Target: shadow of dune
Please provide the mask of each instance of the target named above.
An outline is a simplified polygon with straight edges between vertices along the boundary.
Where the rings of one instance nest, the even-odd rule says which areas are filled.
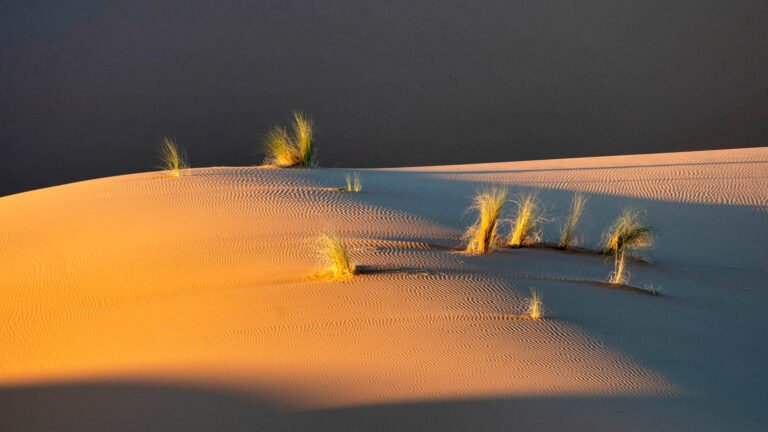
[[[762,396],[768,377],[763,366],[768,358],[766,346],[754,342],[765,339],[766,331],[757,318],[763,316],[768,295],[763,282],[767,276],[764,263],[768,261],[768,221],[765,207],[674,201],[582,191],[589,201],[577,230],[584,248],[599,249],[603,232],[627,205],[644,209],[658,236],[655,248],[649,252],[651,263],[632,262],[632,285],[661,287],[661,296],[629,296],[619,290],[603,288],[604,296],[591,296],[572,282],[604,288],[610,265],[592,281],[579,276],[597,256],[538,248],[505,250],[487,256],[466,258],[471,270],[494,268],[494,275],[524,291],[529,285],[543,291],[545,303],[556,311],[555,317],[575,325],[606,344],[696,394],[719,399],[714,404],[725,417],[749,418],[765,427],[768,422],[768,401]],[[359,170],[364,175],[368,194],[354,198],[380,206],[421,217],[425,220],[454,230],[458,236],[453,244],[445,239],[404,238],[400,240],[460,246],[459,236],[476,216],[466,211],[476,190],[489,183],[470,177],[477,172],[457,173],[456,177],[439,177],[440,172],[397,171],[397,177],[387,170]],[[553,218],[565,214],[574,191],[563,188],[549,188],[542,184],[515,183],[509,179],[504,183],[511,193],[536,190]],[[559,237],[558,221],[550,221],[543,229],[543,241],[553,241]]]
[[[764,267],[763,263],[768,259],[768,251],[762,246],[768,242],[768,230],[749,230],[745,227],[766,227],[765,209],[747,205],[716,204],[674,201],[593,192],[577,191],[589,198],[576,235],[581,238],[580,247],[599,250],[603,232],[628,205],[647,211],[648,221],[657,231],[658,241],[651,255],[655,260],[687,266],[724,266],[753,271]],[[481,172],[456,172],[456,177],[440,177],[448,172],[429,172],[397,171],[397,176],[386,170],[358,170],[365,175],[367,194],[353,197],[365,203],[375,198],[376,205],[413,215],[418,215],[425,219],[457,230],[457,241],[447,243],[438,239],[427,239],[431,243],[452,247],[461,247],[460,234],[472,222],[474,215],[467,210],[477,189],[488,185],[488,182],[470,177]],[[552,242],[559,238],[559,219],[567,213],[571,198],[575,191],[560,187],[550,188],[543,184],[515,183],[509,180],[499,183],[507,186],[511,197],[522,191],[536,191],[544,204],[550,221],[544,226],[543,237],[545,242]],[[338,176],[336,168],[317,172],[315,180],[326,183]],[[456,199],[463,199],[463,205],[456,207]],[[510,170],[497,173],[512,173],[516,171]],[[616,179],[605,179],[612,184]]]
[[[712,431],[725,430],[736,425],[749,429],[750,425],[742,424],[736,419],[716,418],[693,399],[678,398],[610,397],[577,396],[563,397],[524,397],[427,401],[315,410],[286,409],[257,396],[211,389],[198,386],[124,381],[85,381],[57,384],[22,385],[0,389],[0,430],[5,432],[166,431],[302,431],[306,430],[351,431],[413,431],[432,430],[455,431],[478,430],[521,430],[534,428],[538,430],[631,431],[674,431],[683,430]],[[683,408],[686,415],[679,415]]]
[[[258,430],[265,427],[275,430],[282,422],[278,408],[258,398],[247,399],[235,394],[199,388],[157,383],[114,381],[88,381],[57,384],[43,384],[0,388],[0,430],[5,432],[80,431],[235,431]]]

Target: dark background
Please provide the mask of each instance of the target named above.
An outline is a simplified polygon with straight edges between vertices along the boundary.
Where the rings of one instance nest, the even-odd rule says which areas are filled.
[[[186,149],[194,166],[255,164],[261,161],[260,139],[271,124],[288,120],[294,108],[315,116],[320,165],[370,167],[501,161],[768,145],[768,0],[686,0],[644,1],[616,0],[392,0],[256,1],[136,0],[132,1],[0,0],[0,195],[78,180],[153,169],[157,164],[157,147],[162,134],[172,134]]]

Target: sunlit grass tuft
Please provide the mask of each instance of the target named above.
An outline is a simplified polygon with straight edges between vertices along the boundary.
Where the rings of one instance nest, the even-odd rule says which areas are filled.
[[[180,177],[188,167],[186,155],[184,152],[176,143],[172,138],[166,136],[162,138],[160,151],[161,167],[169,177]]]
[[[563,249],[568,249],[574,242],[573,234],[576,226],[580,219],[587,201],[586,197],[581,194],[575,194],[572,199],[571,204],[570,212],[562,229],[560,238],[559,247]]]
[[[307,167],[314,166],[315,164],[315,153],[313,137],[313,120],[309,117],[300,112],[294,112],[293,134],[294,144],[298,149],[300,164]]]
[[[338,280],[351,278],[355,273],[355,265],[351,263],[350,255],[347,247],[343,240],[337,234],[331,233],[324,233],[319,235],[316,239],[318,254],[323,266],[321,275],[329,278]]]
[[[483,254],[489,252],[496,240],[498,223],[499,217],[507,196],[507,189],[500,187],[494,187],[477,192],[471,209],[477,210],[478,214],[477,220],[473,225],[468,228],[463,237],[467,241],[466,252],[473,253]]]
[[[291,133],[285,128],[281,126],[275,126],[268,132],[264,143],[266,156],[265,163],[281,167],[302,166],[308,167],[315,166],[315,151],[313,139],[313,122],[311,118],[299,112],[293,112],[293,123],[291,127]]]
[[[625,268],[625,256],[628,251],[649,248],[653,246],[654,238],[652,228],[644,222],[642,213],[636,209],[627,208],[623,212],[605,234],[604,245],[604,249],[608,252],[614,254],[614,271],[610,276],[610,283],[615,284],[626,284],[630,281]]]
[[[532,192],[527,194],[521,194],[518,200],[514,201],[517,208],[515,218],[512,222],[512,228],[507,243],[508,247],[521,247],[536,243],[540,240],[540,227],[544,220],[543,209],[536,193]]]
[[[542,310],[543,306],[542,297],[536,290],[531,290],[531,297],[529,301],[528,312],[528,316],[533,320],[537,320],[541,319],[542,315]]]
[[[265,140],[265,148],[267,155],[267,163],[279,166],[293,166],[299,163],[299,155],[295,150],[292,141],[285,128],[278,126],[274,126],[268,133]]]
[[[354,192],[356,193],[362,191],[362,182],[360,176],[356,173],[351,174],[353,175],[347,174],[345,175],[346,184],[344,188],[341,188],[342,191],[347,192]]]

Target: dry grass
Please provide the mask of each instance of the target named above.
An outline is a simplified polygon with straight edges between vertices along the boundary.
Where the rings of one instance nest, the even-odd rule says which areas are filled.
[[[516,216],[512,223],[512,228],[507,242],[507,246],[515,248],[534,244],[540,240],[540,227],[544,220],[544,213],[540,202],[536,193],[531,192],[527,194],[521,194],[518,200],[514,201],[517,208]]]
[[[308,167],[315,165],[315,150],[313,144],[313,120],[309,117],[299,112],[294,112],[293,134],[294,140],[294,144],[298,147],[301,164]]]
[[[323,233],[316,238],[316,242],[318,250],[318,254],[323,266],[321,271],[321,275],[328,278],[338,280],[351,278],[355,273],[355,265],[351,263],[350,256],[347,246],[338,234],[328,233]]]
[[[500,214],[507,195],[507,189],[500,187],[495,187],[479,191],[474,198],[474,202],[470,208],[478,211],[478,217],[476,222],[472,226],[468,228],[463,237],[467,241],[466,252],[473,253],[483,254],[489,252],[496,240],[498,223]]]
[[[528,312],[528,316],[533,320],[537,320],[541,319],[542,315],[542,310],[543,306],[542,297],[536,290],[531,290],[531,297],[529,301]]]
[[[160,151],[161,167],[169,177],[180,177],[189,166],[188,165],[186,154],[176,143],[172,138],[166,136],[162,138]]]
[[[559,247],[563,249],[567,249],[574,244],[574,239],[573,235],[575,228],[579,221],[583,212],[587,200],[585,196],[581,194],[575,194],[572,199],[571,204],[570,212],[565,224],[562,229],[560,238]]]
[[[340,189],[345,192],[354,192],[356,193],[362,191],[362,182],[360,177],[356,172],[351,175],[347,173],[345,177],[346,183],[345,187]]]
[[[629,283],[629,276],[625,269],[625,250],[620,250],[615,253],[614,258],[614,270],[609,276],[609,283],[616,285],[624,285]]]
[[[300,160],[298,152],[296,151],[291,138],[284,127],[274,126],[268,133],[265,140],[265,149],[267,156],[264,162],[272,165],[283,166],[293,166],[298,164]]]
[[[629,280],[628,274],[625,269],[625,258],[627,251],[643,249],[649,248],[653,246],[654,238],[652,228],[644,222],[643,214],[639,210],[627,208],[623,212],[605,234],[604,243],[604,249],[608,252],[614,254],[614,271],[610,277],[610,283],[615,284],[627,284]]]
[[[294,119],[291,128],[291,133],[285,128],[281,126],[274,126],[267,134],[264,145],[266,154],[265,163],[281,167],[302,166],[308,167],[315,166],[315,151],[313,139],[313,122],[311,118],[299,112],[293,112]]]

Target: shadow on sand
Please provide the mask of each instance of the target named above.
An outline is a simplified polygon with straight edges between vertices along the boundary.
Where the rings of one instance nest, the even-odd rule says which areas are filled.
[[[703,431],[728,429],[722,424],[712,423],[715,419],[694,400],[680,399],[624,397],[535,397],[482,399],[447,401],[428,401],[360,407],[313,410],[286,409],[259,396],[185,385],[119,381],[91,381],[49,385],[28,385],[0,389],[0,430],[6,432],[81,431],[249,431],[344,430],[379,431],[389,430],[408,431],[436,430],[449,431],[484,430],[571,430],[599,431],[692,430]],[[679,415],[682,407],[687,415]]]

